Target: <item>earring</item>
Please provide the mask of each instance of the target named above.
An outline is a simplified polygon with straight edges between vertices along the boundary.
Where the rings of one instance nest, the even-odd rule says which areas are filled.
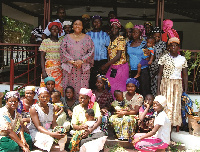
[[[140,36],[140,39],[142,39],[142,36]]]

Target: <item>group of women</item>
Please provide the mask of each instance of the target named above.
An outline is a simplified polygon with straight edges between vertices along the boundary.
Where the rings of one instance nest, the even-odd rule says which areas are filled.
[[[137,115],[143,103],[143,97],[147,97],[150,94],[157,95],[161,94],[167,98],[167,108],[166,113],[171,122],[172,126],[181,126],[181,95],[183,90],[187,93],[187,61],[183,56],[179,55],[180,39],[172,36],[174,31],[170,28],[164,28],[168,38],[167,44],[161,40],[161,30],[157,27],[153,28],[152,24],[147,21],[144,25],[135,25],[128,23],[127,28],[127,40],[121,33],[122,26],[118,19],[114,18],[110,20],[110,30],[109,35],[102,30],[102,18],[97,15],[92,17],[92,23],[93,29],[84,35],[83,31],[83,23],[81,19],[74,20],[72,28],[73,32],[66,35],[60,39],[58,37],[63,26],[57,22],[53,22],[48,25],[51,34],[49,38],[43,40],[39,49],[41,52],[41,60],[42,74],[41,87],[38,91],[39,103],[25,100],[23,104],[25,108],[30,108],[30,116],[26,123],[30,123],[29,130],[30,134],[37,147],[49,151],[52,147],[54,139],[64,139],[66,135],[59,132],[52,132],[52,130],[57,124],[53,106],[49,103],[52,91],[48,89],[52,86],[59,91],[64,98],[64,107],[68,107],[65,111],[71,119],[71,125],[74,130],[79,131],[73,139],[75,142],[71,143],[70,148],[77,150],[77,147],[81,146],[81,151],[86,151],[100,139],[100,142],[105,143],[105,135],[107,130],[109,120],[114,127],[118,139],[123,140],[131,140],[135,132],[137,124]],[[18,119],[18,112],[16,111],[19,100],[17,93],[9,92],[6,97],[6,105],[1,112],[5,112],[1,116],[2,121],[7,123],[0,123],[0,130],[1,136],[0,148],[4,149],[9,148],[10,141],[17,143],[16,148],[28,151],[32,147],[23,131],[24,122]],[[143,51],[147,44],[146,38],[150,36],[153,37],[156,43],[154,48],[155,56],[152,64],[146,67],[142,67],[141,74],[137,81],[134,77],[137,73],[137,67],[141,60],[144,53],[149,53]],[[127,108],[126,110],[116,110],[113,115],[113,109],[111,104],[116,96],[114,98],[114,91],[123,92],[122,100]],[[85,113],[87,109],[93,109],[96,122],[90,129],[84,124],[87,120]],[[91,133],[101,125],[102,132],[91,134]],[[148,108],[148,112],[152,112],[152,103],[151,106],[143,106],[143,111]],[[43,80],[48,77],[54,77],[48,82]],[[45,138],[52,139],[47,141],[41,140],[41,136]],[[104,147],[101,143],[97,149],[100,150]],[[72,105],[78,100],[80,105]],[[184,81],[183,85],[184,89],[182,89],[182,77]],[[5,145],[1,144],[6,139]]]

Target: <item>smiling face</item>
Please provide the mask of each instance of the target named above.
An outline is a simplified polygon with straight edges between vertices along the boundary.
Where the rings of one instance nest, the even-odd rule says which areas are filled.
[[[82,107],[87,107],[89,102],[90,98],[88,95],[84,95],[80,94],[79,97],[79,103],[80,103]]]
[[[32,101],[35,95],[35,92],[31,90],[26,90],[25,93],[25,98],[30,101],[31,99]]]
[[[126,86],[126,88],[128,92],[128,93],[133,94],[135,93],[136,89],[136,88],[135,84],[131,83],[128,83]]]
[[[57,26],[55,25],[53,25],[50,30],[52,36],[57,37],[59,32],[59,30]]]
[[[19,101],[19,99],[14,97],[10,97],[12,98],[8,98],[6,102],[7,107],[11,110],[13,111],[17,109]]]
[[[83,24],[81,20],[76,20],[73,25],[74,32],[77,33],[81,33],[83,29]]]
[[[50,96],[48,92],[46,91],[45,90],[42,94],[41,92],[39,96],[38,96],[40,104],[43,105],[47,105],[48,101],[49,103],[50,97]]]
[[[111,34],[114,36],[119,35],[119,31],[120,29],[117,25],[113,24],[111,28]]]
[[[139,39],[142,33],[141,32],[138,28],[133,28],[132,35],[132,36],[134,40]]]

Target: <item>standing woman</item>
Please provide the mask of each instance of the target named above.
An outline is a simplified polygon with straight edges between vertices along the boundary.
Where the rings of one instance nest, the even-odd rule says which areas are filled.
[[[160,95],[160,94],[166,97],[167,99],[167,105],[168,109],[166,111],[167,115],[171,122],[172,126],[177,126],[176,131],[178,132],[182,122],[181,115],[181,96],[183,91],[187,93],[188,83],[187,62],[187,60],[182,56],[178,54],[178,51],[180,47],[180,41],[178,38],[174,37],[169,39],[168,43],[170,52],[161,57],[158,62],[159,66],[158,81],[158,85],[157,94]],[[182,88],[182,78],[183,76],[183,83],[184,88]],[[182,72],[182,77],[181,78],[181,74]]]
[[[144,53],[143,50],[144,48],[145,50],[147,42],[143,39],[143,37],[145,32],[144,31],[143,25],[135,25],[133,29],[132,38],[133,36],[133,41],[131,41],[127,43],[127,52],[129,56],[130,65],[131,69],[131,77],[133,78],[136,76],[137,72],[137,66],[140,62]],[[147,66],[143,66],[142,68],[141,66],[141,74],[139,78],[140,88],[139,93],[145,96],[148,94],[150,94],[150,82],[149,69]]]
[[[24,134],[23,127],[22,117],[17,111],[17,109],[20,98],[19,93],[16,91],[9,91],[11,92],[7,92],[5,96],[6,101],[6,105],[4,107],[0,108],[0,151],[5,152],[9,151],[13,151],[18,152],[22,150],[25,152],[29,152],[32,146],[31,136],[25,133]]]
[[[92,69],[91,67],[90,85],[89,85],[91,89],[95,89],[96,77],[99,74],[103,74],[100,71],[101,66],[102,66],[108,62],[107,51],[107,47],[108,47],[110,42],[110,38],[108,34],[107,33],[102,31],[102,17],[97,15],[92,17],[92,22],[93,30],[89,32],[85,33],[90,36],[91,36],[92,41],[93,40],[95,48],[94,55],[94,66]]]
[[[85,88],[89,88],[90,69],[93,65],[94,61],[94,44],[90,36],[82,33],[83,28],[83,24],[81,20],[75,20],[73,24],[73,27],[74,33],[73,33],[66,35],[61,44],[60,50],[62,67],[63,69],[63,87],[65,88],[68,86],[72,86],[75,90],[75,98],[78,99],[78,96],[80,88],[85,87]]]
[[[152,32],[152,36],[155,38],[156,42],[154,49],[155,51],[155,56],[154,60],[150,66],[150,70],[151,82],[151,93],[155,96],[156,96],[157,90],[157,79],[158,71],[159,67],[158,62],[161,56],[165,53],[166,47],[166,43],[162,41],[161,40],[161,29],[159,27],[155,27]]]
[[[44,79],[47,77],[53,77],[55,80],[55,88],[63,94],[62,85],[62,77],[63,77],[61,65],[60,60],[60,51],[59,53],[60,48],[61,40],[58,39],[58,34],[60,35],[62,30],[62,26],[61,23],[57,22],[51,22],[48,26],[49,29],[51,33],[50,38],[46,39],[43,40],[41,45],[39,49],[40,52],[41,50],[41,59],[42,77],[40,87],[45,87]]]
[[[126,89],[126,81],[129,76],[129,67],[126,58],[126,46],[125,48],[126,43],[124,38],[123,36],[119,36],[119,32],[121,28],[121,24],[117,19],[113,19],[113,21],[111,24],[111,40],[109,45],[108,48],[109,61],[104,65],[102,66],[101,70],[104,71],[107,69],[108,69],[106,76],[108,79],[110,83],[111,87],[111,91],[112,95],[114,95],[114,91],[117,90],[125,91]]]

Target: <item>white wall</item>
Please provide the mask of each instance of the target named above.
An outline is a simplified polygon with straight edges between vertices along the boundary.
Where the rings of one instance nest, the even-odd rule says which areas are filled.
[[[7,16],[13,19],[19,20],[20,21],[25,22],[34,26],[35,27],[39,26],[38,25],[38,18],[36,17],[31,16],[31,15],[26,14],[11,7],[7,5],[3,4],[2,5],[2,14],[3,16]]]

